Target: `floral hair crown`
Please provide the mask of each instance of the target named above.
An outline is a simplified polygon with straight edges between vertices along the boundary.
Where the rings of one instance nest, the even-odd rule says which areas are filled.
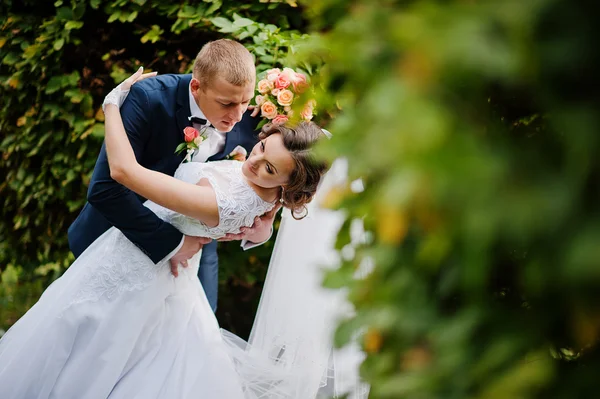
[[[274,124],[282,124],[288,121],[293,115],[292,105],[295,99],[309,88],[306,76],[302,73],[296,72],[290,68],[274,68],[266,71],[265,77],[257,82],[257,89],[259,93],[255,98],[256,105],[260,107],[262,117],[266,118],[270,122]],[[305,105],[300,115],[300,119],[306,121],[310,121],[313,117],[314,108],[316,104],[314,100],[310,100]]]

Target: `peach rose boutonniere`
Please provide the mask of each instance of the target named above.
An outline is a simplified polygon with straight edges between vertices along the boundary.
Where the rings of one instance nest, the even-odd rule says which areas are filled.
[[[187,152],[183,162],[187,162],[191,161],[191,157],[195,150],[199,148],[199,147],[206,138],[205,128],[200,133],[195,127],[187,126],[183,131],[185,141],[177,146],[175,153],[179,154],[186,150]]]
[[[297,72],[287,67],[282,70],[278,68],[273,68],[264,72],[264,78],[258,79],[257,89],[260,94],[256,95],[254,102],[256,106],[260,108],[261,116],[266,119],[259,123],[259,128],[268,122],[275,124],[281,124],[285,123],[294,116],[294,102],[310,87],[305,74]],[[314,100],[310,100],[302,107],[297,107],[300,120],[310,121],[313,117],[316,104]]]
[[[225,157],[226,160],[233,160],[243,162],[246,160],[247,156],[247,150],[243,147],[239,145],[237,145],[230,154]]]

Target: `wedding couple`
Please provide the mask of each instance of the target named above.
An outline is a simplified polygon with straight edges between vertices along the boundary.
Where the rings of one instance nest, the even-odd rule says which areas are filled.
[[[269,279],[249,344],[220,329],[213,312],[216,302],[216,253],[206,239],[243,238],[245,246],[263,242],[270,237],[273,214],[282,205],[293,212],[302,212],[312,199],[326,166],[312,158],[310,147],[325,134],[315,124],[303,122],[295,126],[265,125],[256,141],[254,130],[256,122],[246,110],[254,95],[255,71],[252,56],[237,41],[220,40],[206,44],[197,56],[192,75],[168,75],[151,77],[139,71],[108,95],[104,105],[106,136],[88,192],[89,202],[69,231],[69,242],[78,259],[44,293],[40,299],[0,340],[0,398],[313,398],[320,394],[334,393],[336,351],[330,347],[330,327],[336,323],[317,306],[319,317],[312,313],[318,332],[307,325],[301,329],[284,319],[286,303],[297,306],[302,294],[290,301],[285,293],[272,295],[281,282],[290,288],[289,277]],[[183,155],[172,154],[183,139],[183,130],[196,120],[210,133],[190,162],[182,164]],[[247,161],[203,162],[224,158],[239,144],[250,152]],[[302,342],[321,342],[322,346],[303,353]],[[272,264],[284,265],[286,254]],[[355,397],[366,397],[363,388]],[[306,316],[298,313],[295,322]]]

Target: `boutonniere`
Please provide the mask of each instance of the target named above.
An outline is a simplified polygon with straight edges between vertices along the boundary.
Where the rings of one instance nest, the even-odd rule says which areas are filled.
[[[187,152],[183,162],[187,162],[191,161],[191,157],[194,151],[199,148],[199,147],[206,138],[205,128],[203,129],[201,134],[196,128],[189,126],[183,130],[184,136],[184,142],[178,145],[175,151],[176,154],[181,154],[185,149]]]
[[[237,145],[230,154],[225,157],[226,160],[234,160],[238,161],[243,162],[246,160],[247,156],[247,152],[245,148],[239,145]]]

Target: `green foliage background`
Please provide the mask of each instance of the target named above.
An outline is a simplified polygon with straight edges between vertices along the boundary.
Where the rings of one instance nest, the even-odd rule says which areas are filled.
[[[293,42],[301,37],[305,22],[292,2],[250,3],[223,0],[203,1],[158,2],[118,0],[24,1],[0,0],[0,147],[2,154],[0,161],[2,220],[0,224],[0,329],[6,329],[37,300],[45,286],[58,277],[73,260],[68,248],[66,230],[85,202],[87,187],[103,137],[103,116],[100,106],[105,94],[140,65],[160,73],[186,73],[190,71],[196,54],[205,42],[225,36],[243,41],[257,56],[258,71],[279,65],[287,53],[293,50]],[[245,254],[234,243],[221,245],[219,315],[223,325],[242,335],[246,334],[251,324],[272,247],[272,242]]]
[[[600,33],[590,2],[550,0],[458,1],[313,0],[305,2],[315,34],[300,58],[323,63],[319,104],[335,116],[329,128],[335,135],[322,149],[328,157],[348,157],[351,179],[362,178],[367,189],[356,195],[343,186],[329,196],[329,203],[347,211],[350,218],[362,218],[369,233],[361,246],[346,253],[344,265],[326,278],[329,287],[350,287],[350,297],[356,306],[356,316],[340,325],[336,335],[341,345],[358,333],[368,356],[362,367],[363,377],[372,384],[371,398],[596,398],[600,369],[600,297],[599,126],[597,73],[600,59],[595,43]],[[367,258],[374,261],[375,269],[361,280],[354,277]],[[350,245],[347,227],[339,237],[339,248]]]
[[[3,219],[0,225],[1,323],[10,324],[21,310],[11,310],[11,305],[29,303],[70,261],[66,244],[66,228],[84,202],[85,190],[101,139],[102,121],[98,110],[103,95],[138,64],[163,72],[185,72],[202,43],[223,34],[241,39],[257,56],[260,70],[279,64],[290,51],[306,71],[318,70],[320,115],[335,135],[320,148],[327,158],[348,157],[351,179],[362,178],[367,189],[358,194],[342,186],[328,194],[327,203],[363,220],[369,234],[354,250],[346,251],[342,267],[324,278],[328,287],[347,287],[357,315],[341,324],[335,337],[341,346],[357,335],[367,354],[361,374],[372,385],[371,398],[588,398],[597,396],[596,381],[600,368],[600,301],[599,124],[597,78],[600,56],[594,45],[599,35],[592,2],[559,0],[449,1],[421,0],[303,0],[303,14],[289,2],[184,1],[165,6],[139,1],[0,1],[0,118]],[[228,245],[222,249],[221,323],[235,332],[243,332],[252,319],[271,247],[245,254]],[[376,266],[368,276],[356,279],[356,271],[370,258]],[[339,249],[350,245],[348,222],[338,238]],[[300,32],[311,32],[303,45]]]

